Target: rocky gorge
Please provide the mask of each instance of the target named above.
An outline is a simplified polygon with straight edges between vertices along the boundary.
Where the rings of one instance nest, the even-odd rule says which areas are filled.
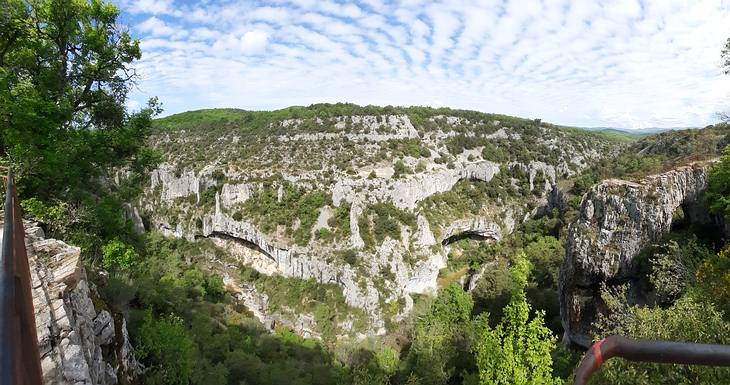
[[[335,285],[341,289],[347,305],[365,312],[367,328],[354,331],[352,318],[339,324],[341,333],[364,336],[386,333],[386,325],[407,315],[413,304],[413,295],[434,294],[439,287],[439,273],[448,266],[449,244],[464,238],[482,242],[497,242],[523,221],[551,207],[559,180],[572,176],[593,161],[617,151],[619,144],[600,140],[589,146],[587,139],[531,121],[528,126],[535,137],[526,136],[523,128],[496,120],[471,120],[456,116],[434,116],[419,126],[406,115],[381,115],[272,121],[268,127],[282,133],[243,141],[234,129],[214,139],[207,133],[176,127],[158,132],[152,143],[165,154],[166,161],[153,170],[142,197],[127,211],[136,226],[191,240],[207,238],[226,251],[229,260],[216,262],[230,287],[236,288],[238,298],[266,325],[285,324],[306,336],[319,336],[308,314],[273,314],[267,311],[267,294],[237,278],[236,266],[248,266],[263,274]],[[325,200],[306,214],[312,217],[302,241],[291,236],[306,225],[298,219],[290,224],[280,223],[264,231],[261,219],[249,211],[252,206],[267,204],[277,211],[294,191],[323,194]],[[187,146],[196,142],[213,143],[214,149],[204,162],[188,163],[190,153],[165,151],[174,145]],[[524,140],[545,151],[541,156],[506,155],[523,145]],[[244,158],[235,156],[252,141],[266,144],[267,153],[246,153]],[[446,198],[471,203],[474,207],[468,211],[446,206]],[[464,190],[491,189],[491,197],[459,196]],[[295,133],[303,126],[319,126],[323,133]],[[389,234],[382,237],[377,226],[384,221],[390,223]],[[307,165],[315,160],[323,163],[310,171]],[[349,254],[356,263],[344,262],[340,256]],[[314,159],[310,155],[313,146],[321,151]],[[557,146],[558,138],[563,138],[564,146]],[[467,285],[469,276],[459,278]],[[269,195],[272,201],[260,201]],[[343,156],[346,163],[336,163]]]

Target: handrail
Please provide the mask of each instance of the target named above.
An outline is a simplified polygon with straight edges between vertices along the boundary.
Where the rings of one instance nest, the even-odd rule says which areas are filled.
[[[4,211],[2,246],[0,257],[0,385],[42,385],[42,377],[32,296],[30,272],[25,244],[25,233],[12,172],[8,170]]]
[[[633,340],[617,335],[613,335],[595,343],[586,353],[576,371],[573,385],[585,385],[593,374],[601,367],[604,362],[613,357],[619,357],[631,361],[693,365],[722,366],[730,366],[730,346],[725,345],[686,343],[680,342],[645,340]]]

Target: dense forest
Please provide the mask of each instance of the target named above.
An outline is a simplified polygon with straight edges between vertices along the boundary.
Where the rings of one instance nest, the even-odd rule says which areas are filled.
[[[493,260],[501,261],[488,270],[487,282],[468,294],[458,283],[445,284],[436,297],[419,297],[410,315],[388,335],[358,340],[337,339],[332,332],[320,340],[302,338],[283,327],[269,333],[226,289],[221,277],[204,268],[204,254],[223,252],[205,240],[172,239],[153,232],[139,235],[123,215],[122,205],[140,193],[142,182],[163,156],[146,144],[153,131],[177,128],[195,129],[199,113],[184,113],[154,124],[162,105],[154,98],[140,111],[128,111],[124,103],[136,77],[132,64],[141,57],[140,43],[118,24],[119,9],[100,0],[42,1],[0,0],[0,162],[14,170],[25,216],[41,223],[49,235],[82,248],[84,263],[101,296],[97,304],[127,318],[137,357],[147,369],[137,382],[147,384],[560,384],[568,382],[583,351],[559,343],[562,330],[557,300],[558,274],[565,252],[565,231],[577,213],[582,195],[606,177],[630,179],[667,170],[692,161],[714,157],[730,140],[730,130],[726,124],[641,138],[618,138],[628,143],[617,158],[602,160],[573,178],[566,188],[567,206],[526,220],[501,242],[475,244],[465,240],[455,245],[448,267],[452,271]],[[643,250],[646,274],[664,300],[659,306],[618,308],[610,319],[600,319],[600,335],[621,334],[632,337],[730,344],[730,248],[721,234],[710,235],[689,225],[676,227],[664,240]],[[730,382],[730,369],[640,364],[611,360],[592,384],[714,384]],[[336,305],[315,307],[315,317],[336,320],[338,307],[346,306],[336,292],[308,281],[281,281],[244,267],[236,274],[258,286],[274,288],[273,304],[297,308],[306,300]],[[273,112],[237,112],[214,110],[222,131],[230,124],[245,124],[255,135],[272,119],[325,117],[381,111],[379,107],[341,104],[290,108]],[[730,151],[726,151],[710,175],[705,199],[713,216],[730,217]],[[400,215],[388,207],[375,207],[370,214],[375,221],[371,237],[386,237],[390,218]],[[272,194],[259,196],[246,209],[276,224]],[[427,117],[443,114],[445,109],[385,107],[427,125]],[[281,214],[306,218],[323,197],[292,194],[300,210]],[[468,136],[454,136],[450,150],[456,154],[485,143],[472,143]],[[130,177],[121,186],[110,183],[115,171],[129,170]],[[492,115],[518,126],[532,127],[530,120]],[[722,54],[726,71],[730,71],[730,40]],[[492,194],[486,184],[483,190],[466,191],[481,196]],[[408,150],[417,156],[424,150],[416,145]],[[606,303],[621,293],[605,292]],[[526,158],[542,156],[525,148]],[[500,159],[509,160],[518,155],[506,153]]]

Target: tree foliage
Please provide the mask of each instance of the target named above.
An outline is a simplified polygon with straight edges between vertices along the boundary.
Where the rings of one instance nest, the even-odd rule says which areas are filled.
[[[193,343],[184,326],[181,318],[171,315],[164,317],[154,317],[151,311],[146,311],[141,325],[138,332],[138,355],[149,360],[153,365],[145,375],[145,382],[149,384],[188,384],[193,366],[192,354],[193,350]]]
[[[412,341],[407,360],[407,373],[422,384],[439,384],[454,383],[463,370],[469,367],[473,359],[468,355],[471,338],[471,314],[473,307],[473,302],[469,294],[455,283],[441,290],[428,312],[419,319],[412,332]]]
[[[721,55],[723,62],[723,69],[725,74],[730,74],[730,39],[729,37],[722,51]]]
[[[711,171],[708,177],[708,185],[706,193],[706,198],[712,213],[722,215],[726,217],[730,217],[730,147],[726,147],[724,154],[720,162]]]
[[[138,257],[134,249],[130,246],[119,240],[112,240],[102,247],[102,264],[104,268],[109,269],[113,268],[124,269],[129,269],[137,261]]]
[[[692,295],[685,295],[669,308],[632,307],[616,313],[615,319],[611,322],[604,324],[599,337],[617,334],[630,338],[678,341],[701,343],[730,344],[730,324],[723,320],[722,314],[713,304],[696,300]],[[704,366],[658,364],[654,363],[640,363],[617,359],[607,361],[591,382],[596,384],[627,385],[691,384],[696,385],[730,383],[730,369],[718,367]]]
[[[476,333],[475,352],[481,385],[503,384],[508,385],[520,385],[557,384],[562,381],[552,375],[552,352],[556,346],[556,339],[544,325],[542,312],[538,312],[530,319],[530,306],[524,291],[527,285],[530,266],[524,256],[517,256],[511,271],[514,284],[511,301],[504,310],[504,316],[501,323],[495,328],[489,327],[486,316],[479,317],[481,322]]]
[[[120,11],[112,4],[97,0],[0,0],[0,109],[0,155],[9,158],[18,172],[18,184],[24,194],[44,199],[54,196],[63,196],[97,177],[107,166],[119,164],[139,151],[150,124],[150,117],[159,111],[155,100],[139,113],[128,115],[124,104],[135,75],[130,63],[141,57],[139,43],[116,23]]]

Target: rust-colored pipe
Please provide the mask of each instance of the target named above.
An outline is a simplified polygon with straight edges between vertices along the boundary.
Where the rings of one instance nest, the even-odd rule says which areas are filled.
[[[0,258],[0,385],[42,385],[42,377],[32,296],[30,270],[25,245],[25,235],[20,208],[18,202],[12,172],[8,171],[2,242]]]
[[[730,366],[730,346],[724,345],[687,343],[679,342],[628,339],[617,335],[613,335],[595,343],[585,354],[575,373],[574,385],[586,385],[593,373],[600,369],[601,365],[610,358],[619,357],[631,361],[693,365],[722,366]]]

